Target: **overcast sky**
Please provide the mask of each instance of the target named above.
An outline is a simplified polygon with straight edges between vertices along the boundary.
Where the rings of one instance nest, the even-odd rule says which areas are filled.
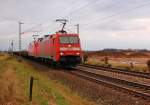
[[[10,47],[11,40],[14,40],[14,44],[16,51],[18,48],[18,21],[23,22],[22,27],[22,32],[27,32],[22,35],[22,49],[26,49],[28,44],[33,40],[32,35],[35,34],[39,34],[41,38],[42,34],[51,34],[56,32],[62,26],[53,20],[60,18],[65,18],[69,20],[65,29],[69,32],[76,33],[76,28],[74,25],[78,23],[80,24],[80,35],[82,47],[85,50],[97,50],[105,48],[113,48],[124,49],[128,48],[141,49],[150,49],[150,0],[0,0],[0,50],[6,50]]]

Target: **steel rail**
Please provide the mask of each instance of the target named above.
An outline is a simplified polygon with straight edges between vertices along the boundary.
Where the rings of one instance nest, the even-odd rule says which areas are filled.
[[[98,83],[98,84],[102,84],[115,89],[127,92],[130,94],[140,97],[144,99],[150,100],[150,86],[143,84],[141,84],[137,83],[124,80],[116,78],[110,77],[109,77],[102,75],[97,74],[85,71],[82,70],[77,68],[72,68],[75,70],[70,71],[70,73],[78,76],[91,81]]]
[[[122,74],[129,75],[142,78],[150,79],[150,74],[148,73],[139,72],[127,70],[125,69],[111,68],[99,66],[86,64],[81,64],[77,66],[89,67],[87,68],[93,68],[98,70],[110,72]]]

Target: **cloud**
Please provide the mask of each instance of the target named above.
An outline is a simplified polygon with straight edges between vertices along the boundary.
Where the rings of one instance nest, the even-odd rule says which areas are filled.
[[[31,22],[39,24],[40,23],[45,23],[33,29],[39,31],[40,37],[42,34],[53,33],[60,28],[60,24],[53,21],[57,18],[65,18],[69,19],[69,23],[68,23],[66,28],[74,32],[76,31],[75,24],[80,23],[80,35],[83,49],[89,49],[93,50],[105,48],[149,48],[150,43],[148,39],[150,39],[149,33],[150,31],[150,21],[149,16],[150,18],[149,12],[150,10],[148,5],[144,7],[135,9],[135,10],[129,12],[105,19],[102,18],[109,16],[126,10],[137,6],[143,4],[148,3],[148,1],[144,0],[99,0],[101,1],[93,0],[75,0],[77,1],[71,0],[31,0],[1,0],[0,3],[0,49],[8,48],[12,39],[15,41],[15,48],[18,49],[18,20],[26,23]],[[33,40],[31,35],[35,34],[30,32],[22,36],[23,48],[26,48],[29,42]],[[36,25],[34,24],[24,24],[22,27],[22,33]]]

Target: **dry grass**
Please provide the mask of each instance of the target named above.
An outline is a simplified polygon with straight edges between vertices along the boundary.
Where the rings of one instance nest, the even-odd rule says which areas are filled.
[[[114,67],[132,70],[134,71],[145,72],[149,72],[148,68],[147,67],[147,62],[150,58],[150,52],[138,52],[134,51],[130,52],[131,51],[122,52],[124,51],[116,52],[94,51],[92,52],[85,52],[89,57],[87,63],[92,64],[106,66],[104,63],[104,58],[107,57],[108,57],[109,61],[108,61],[111,66]],[[131,61],[134,66],[134,67],[133,69],[130,65]]]
[[[25,97],[23,97],[21,93],[23,90],[21,90],[20,85],[19,87],[20,81],[18,81],[18,80],[15,73],[12,69],[8,69],[6,70],[2,73],[0,75],[0,105],[19,105],[23,102],[24,104],[25,99],[24,101]]]
[[[0,105],[53,105],[52,101],[47,104],[46,102],[45,104],[43,100],[41,100],[40,96],[36,98],[40,101],[33,100],[31,103],[28,100],[28,96],[29,82],[29,78],[23,78],[26,77],[27,73],[30,73],[32,76],[32,72],[26,71],[24,70],[28,68],[23,67],[24,64],[21,62],[6,54],[2,55],[4,56],[0,56],[0,62],[4,62],[0,64],[0,70],[1,68],[0,75]],[[20,72],[24,74],[24,75],[19,74],[18,70],[18,68]],[[33,92],[33,96],[35,95]],[[37,91],[39,91],[38,89]],[[23,68],[25,69],[22,69]]]
[[[95,105],[94,102],[90,102],[88,101],[84,98],[82,98],[78,95],[70,90],[67,86],[63,85],[58,81],[50,79],[45,73],[45,72],[41,71],[44,69],[37,67],[39,68],[33,67],[35,66],[31,64],[23,60],[24,59],[19,60],[13,57],[3,54],[5,55],[0,56],[0,66],[0,105]],[[30,76],[33,76],[39,80],[37,80],[34,81],[33,92],[33,98],[32,102],[30,102],[28,101],[29,89],[29,82]]]
[[[113,59],[115,58],[110,58],[108,59],[112,59],[107,62],[111,65],[111,67],[122,69],[125,69],[133,71],[143,72],[147,72],[148,74],[149,71],[147,67],[146,62],[147,58],[146,57],[144,63],[140,64],[133,64],[133,68],[134,67],[133,69],[129,63],[123,63],[121,62],[128,61],[127,57],[126,59],[124,58],[121,59],[120,57],[119,60],[117,58]],[[89,58],[87,62],[85,63],[87,64],[98,65],[103,66],[107,66],[102,59],[102,58],[97,59],[99,58]],[[137,60],[142,62],[144,58],[137,58]],[[134,58],[134,61],[136,61],[136,58]],[[130,62],[130,59],[129,60]]]

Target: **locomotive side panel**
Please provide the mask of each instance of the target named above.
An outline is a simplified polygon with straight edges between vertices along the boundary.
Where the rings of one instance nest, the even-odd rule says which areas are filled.
[[[34,56],[34,44],[32,43],[30,43],[28,49],[28,55],[30,56]]]
[[[49,59],[51,59],[50,52],[50,37],[48,37],[45,41],[45,57]]]
[[[38,40],[37,43],[37,55],[35,56],[39,57],[40,53],[40,44]]]
[[[58,36],[57,35],[53,35],[50,40],[51,40],[50,53],[51,59],[56,62],[58,62],[59,58],[58,57],[58,50],[59,52],[58,48],[59,49]]]

